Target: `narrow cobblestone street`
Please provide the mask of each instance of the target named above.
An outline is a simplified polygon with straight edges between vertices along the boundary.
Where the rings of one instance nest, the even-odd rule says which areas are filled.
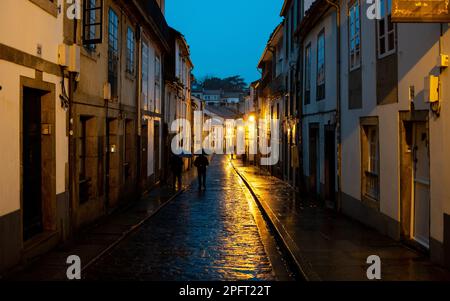
[[[272,280],[277,279],[264,246],[254,215],[259,214],[252,203],[253,201],[226,157],[216,157],[215,157],[208,171],[207,190],[203,192],[198,191],[196,182],[182,194],[153,217],[140,229],[85,272],[83,278],[89,280]]]

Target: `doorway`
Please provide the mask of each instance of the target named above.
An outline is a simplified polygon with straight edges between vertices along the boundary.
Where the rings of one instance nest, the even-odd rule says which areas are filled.
[[[160,122],[156,120],[155,122],[154,120],[154,156],[155,168],[154,166],[155,174],[155,181],[158,181],[160,177]]]
[[[319,189],[320,184],[319,175],[320,165],[319,158],[319,128],[318,124],[311,124],[309,131],[309,162],[310,188],[310,192],[314,195],[319,195],[320,191]]]
[[[421,250],[429,250],[430,238],[430,169],[429,146],[429,134],[427,118],[428,112],[417,111],[413,114],[406,112],[401,114],[400,130],[401,138],[401,183],[400,187],[401,199],[401,235],[404,241]]]
[[[336,208],[335,199],[335,188],[336,176],[335,159],[336,155],[335,142],[335,130],[332,128],[326,128],[325,131],[325,200],[330,207]]]
[[[118,203],[119,199],[119,193],[120,179],[119,175],[120,173],[120,149],[118,135],[119,123],[118,119],[114,118],[108,118],[106,121],[106,130],[107,144],[108,150],[106,160],[106,194],[105,205],[107,209],[111,209],[116,207]]]
[[[148,125],[147,123],[142,125],[141,130],[141,163],[140,170],[141,180],[140,178],[141,184],[141,189],[145,189],[147,184],[148,178]]]
[[[415,122],[413,125],[413,206],[412,211],[413,217],[413,231],[412,236],[414,240],[426,248],[429,249],[430,233],[430,170],[429,147],[429,136],[426,122]]]
[[[23,232],[24,242],[43,232],[43,216],[42,175],[42,156],[41,133],[41,101],[42,91],[29,88],[24,88],[23,95],[23,143]]]

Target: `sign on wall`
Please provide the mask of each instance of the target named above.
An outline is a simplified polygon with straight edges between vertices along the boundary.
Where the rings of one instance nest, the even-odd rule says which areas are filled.
[[[392,21],[395,22],[421,23],[434,22],[450,23],[450,19],[449,0],[392,0]]]

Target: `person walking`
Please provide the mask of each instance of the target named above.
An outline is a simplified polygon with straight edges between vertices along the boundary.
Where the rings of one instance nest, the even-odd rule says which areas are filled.
[[[170,160],[170,166],[172,174],[172,179],[173,189],[177,189],[176,185],[178,182],[178,189],[179,191],[182,187],[182,175],[183,161],[181,157],[173,154]]]
[[[199,190],[200,192],[202,188],[202,186],[205,191],[206,189],[206,174],[207,166],[209,166],[209,162],[207,158],[203,152],[201,155],[197,157],[194,163],[194,166],[197,167],[199,186]]]

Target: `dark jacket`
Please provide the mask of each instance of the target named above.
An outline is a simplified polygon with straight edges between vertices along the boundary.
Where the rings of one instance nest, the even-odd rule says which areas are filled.
[[[175,174],[181,174],[182,172],[183,165],[183,161],[181,157],[179,156],[173,155],[170,160],[170,165],[171,171]]]
[[[206,169],[208,165],[209,167],[209,162],[206,156],[202,155],[201,155],[197,157],[194,163],[194,166],[196,166],[199,172],[206,172]]]

